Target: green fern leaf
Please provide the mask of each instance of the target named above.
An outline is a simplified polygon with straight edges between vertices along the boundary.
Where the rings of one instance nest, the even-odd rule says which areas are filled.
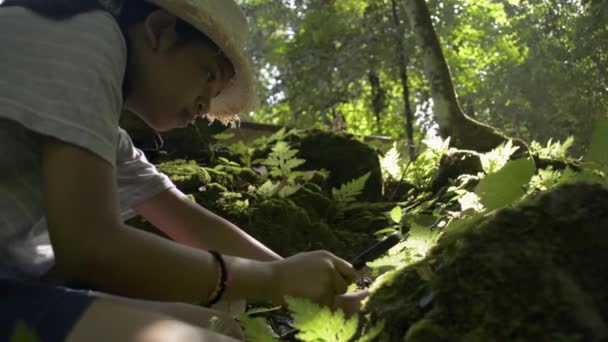
[[[290,310],[293,312],[293,317],[295,321],[295,327],[300,331],[296,337],[305,342],[346,342],[350,341],[357,331],[358,322],[358,318],[354,317],[347,320],[342,310],[337,310],[333,313],[328,307],[322,307],[307,300],[290,297],[286,298]]]
[[[370,171],[364,175],[345,184],[344,184],[338,189],[333,188],[332,193],[334,200],[340,204],[347,204],[354,201],[358,195],[362,192],[368,179],[370,175]]]

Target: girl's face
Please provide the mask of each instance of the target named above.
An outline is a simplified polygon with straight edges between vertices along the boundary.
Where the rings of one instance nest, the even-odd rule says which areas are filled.
[[[211,100],[219,94],[228,84],[234,73],[231,64],[215,48],[201,42],[181,43],[175,30],[176,17],[164,11],[155,11],[146,20],[130,30],[130,61],[127,72],[130,80],[130,91],[124,106],[137,114],[151,127],[160,132],[188,125],[198,116],[208,113]]]

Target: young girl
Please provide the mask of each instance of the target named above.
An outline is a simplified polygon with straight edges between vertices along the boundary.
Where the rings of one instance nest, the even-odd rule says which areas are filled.
[[[229,341],[234,339],[204,329],[212,315],[231,320],[227,315],[205,308],[221,300],[243,299],[281,304],[286,295],[305,297],[327,305],[349,306],[361,299],[340,296],[356,275],[349,263],[325,251],[303,253],[284,259],[227,221],[192,202],[150,164],[117,123],[123,108],[135,113],[157,132],[185,126],[200,116],[229,121],[250,108],[253,91],[251,70],[243,49],[248,26],[235,0],[128,0],[123,2],[103,0],[5,0],[0,11],[0,341],[8,341],[18,322],[23,323],[43,341]],[[126,226],[123,220],[138,213],[172,237],[173,242]],[[236,324],[228,324],[228,335],[243,338]],[[101,291],[97,292],[68,289],[67,284]]]

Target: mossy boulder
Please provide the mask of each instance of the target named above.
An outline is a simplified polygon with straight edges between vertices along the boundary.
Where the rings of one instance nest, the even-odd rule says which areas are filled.
[[[145,151],[147,157],[151,162],[156,163],[178,159],[191,159],[199,161],[207,161],[213,158],[212,141],[212,136],[229,128],[219,122],[210,123],[207,119],[196,119],[195,124],[185,128],[181,128],[159,133],[163,141],[162,148],[154,130],[150,127],[136,115],[130,112],[126,111],[121,115],[120,126],[128,132],[133,141],[135,146]]]
[[[511,209],[506,209],[484,218],[457,232],[447,232],[426,259],[387,275],[378,282],[365,308],[375,320],[386,320],[385,328],[377,341],[600,341],[608,339],[608,213],[608,190],[598,185],[578,184],[563,186]]]
[[[251,209],[250,215],[239,222],[241,227],[253,236],[257,238],[279,254],[286,256],[299,252],[320,249],[326,249],[331,251],[344,250],[341,242],[324,221],[312,221],[306,210],[288,199],[266,199],[254,205]]]
[[[338,188],[342,185],[369,172],[371,173],[363,191],[358,199],[362,201],[379,201],[382,197],[382,175],[377,152],[370,146],[358,140],[353,135],[331,133],[317,130],[311,130],[291,135],[286,138],[290,145],[299,150],[297,157],[307,160],[305,164],[300,168],[306,170],[317,170],[324,169],[331,172],[326,182],[328,188]]]
[[[202,185],[207,184],[211,182],[211,177],[208,171],[204,168],[200,166],[193,160],[188,160],[178,159],[156,165],[158,171],[168,175],[170,178],[179,189],[186,193],[196,192]]]
[[[338,226],[346,231],[357,232],[362,232],[366,233],[370,236],[377,231],[389,227],[391,223],[389,220],[387,213],[398,204],[391,202],[358,202],[349,205],[338,212],[335,212],[333,218]]]

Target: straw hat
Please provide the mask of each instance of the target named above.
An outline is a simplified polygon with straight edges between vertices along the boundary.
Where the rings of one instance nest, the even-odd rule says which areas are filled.
[[[235,68],[235,75],[227,87],[217,97],[212,100],[208,117],[212,120],[216,119],[226,123],[239,120],[239,114],[246,115],[252,108],[254,97],[254,84],[250,62],[245,53],[245,47],[248,34],[248,26],[245,16],[235,0],[146,0],[157,5],[187,22],[208,36],[223,52]]]

